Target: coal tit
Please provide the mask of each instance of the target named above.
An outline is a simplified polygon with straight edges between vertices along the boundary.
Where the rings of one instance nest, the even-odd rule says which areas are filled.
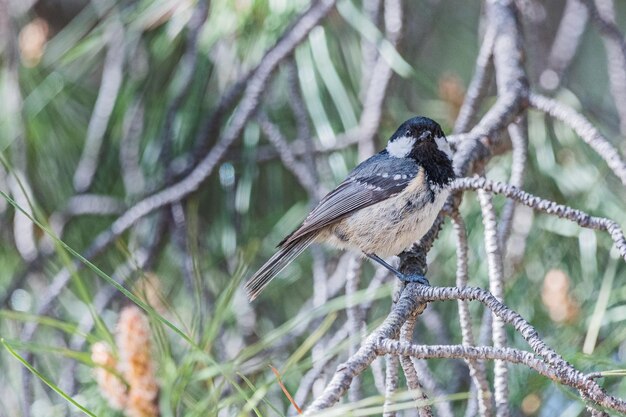
[[[386,263],[382,258],[398,254],[423,237],[430,228],[449,195],[449,186],[454,177],[451,151],[441,127],[434,121],[425,117],[415,117],[403,123],[390,138],[385,149],[358,165],[340,185],[325,196],[306,218],[303,223],[278,245],[279,250],[246,282],[245,287],[250,300],[254,300],[275,276],[314,242],[325,243],[338,248],[355,250],[387,268],[402,280],[427,283],[424,277],[416,275],[404,275]]]

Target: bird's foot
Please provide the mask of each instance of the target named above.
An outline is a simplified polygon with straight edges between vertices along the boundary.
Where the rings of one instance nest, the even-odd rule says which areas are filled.
[[[417,274],[401,274],[397,276],[400,280],[406,283],[417,283],[423,285],[430,286],[430,284],[428,280],[425,276]]]
[[[423,285],[430,286],[429,282],[424,275],[416,274],[406,274],[402,273],[395,268],[390,265],[377,255],[365,253],[365,255],[374,261],[387,269],[398,277],[402,281],[406,283],[417,283]]]

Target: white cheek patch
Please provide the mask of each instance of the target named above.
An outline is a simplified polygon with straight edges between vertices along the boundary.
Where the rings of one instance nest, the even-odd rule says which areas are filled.
[[[402,158],[407,157],[413,148],[413,146],[415,143],[416,139],[411,137],[403,136],[397,138],[394,140],[389,142],[386,148],[390,155],[397,158]]]
[[[444,137],[437,137],[436,136],[435,141],[439,150],[445,153],[448,157],[448,158],[452,159],[452,152],[450,147],[447,141]]]

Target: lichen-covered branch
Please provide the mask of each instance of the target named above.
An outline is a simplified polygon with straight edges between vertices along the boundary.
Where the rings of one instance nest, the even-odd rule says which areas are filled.
[[[626,402],[608,394],[593,380],[574,368],[544,342],[532,325],[517,313],[499,301],[490,293],[479,288],[435,287],[417,286],[415,290],[418,301],[427,303],[436,301],[455,300],[463,300],[478,301],[506,323],[512,326],[526,341],[534,353],[542,358],[545,363],[553,368],[557,374],[566,381],[568,385],[580,391],[584,399],[591,400],[602,406],[621,412],[626,414]]]
[[[400,356],[400,361],[406,380],[408,388],[410,389],[412,394],[420,417],[433,417],[432,408],[428,403],[428,397],[421,382],[416,369],[410,357],[408,356]],[[416,316],[410,316],[402,327],[399,340],[411,343],[416,322]]]
[[[481,207],[484,230],[485,249],[487,254],[487,260],[489,275],[489,285],[490,291],[501,303],[504,299],[504,271],[502,259],[502,254],[497,234],[497,228],[495,211],[492,200],[492,196],[484,190],[478,190],[478,198]],[[496,360],[494,364],[494,396],[496,408],[496,415],[505,417],[509,415],[508,404],[508,370],[505,361]],[[504,323],[497,315],[493,320],[492,329],[492,338],[494,347],[501,348],[507,346],[507,338]]]
[[[526,165],[528,157],[528,120],[526,114],[520,116],[519,120],[509,125],[508,130],[512,145],[512,156],[511,173],[509,183],[514,186],[520,188],[523,184],[526,171]],[[509,237],[516,205],[514,201],[508,200],[503,207],[498,228],[498,238],[503,257],[506,252],[506,244]]]
[[[346,392],[355,376],[360,375],[371,363],[377,356],[374,350],[379,338],[397,338],[403,325],[411,315],[419,314],[426,306],[416,301],[415,293],[407,288],[403,293],[393,309],[379,328],[366,339],[357,352],[345,362],[339,365],[332,379],[325,389],[322,395],[315,399],[307,409],[305,415],[310,415],[316,412],[330,407],[337,403]]]
[[[605,218],[592,216],[582,211],[548,200],[538,197],[523,191],[513,186],[503,183],[476,176],[469,178],[460,178],[454,181],[452,188],[455,190],[483,190],[503,195],[536,210],[570,220],[583,227],[599,230],[604,230],[608,232],[612,239],[621,256],[626,260],[626,239],[621,228],[615,221]]]
[[[493,397],[486,374],[484,363],[478,360],[466,359],[470,370],[470,374],[477,390],[477,394],[478,408],[481,416],[485,417],[494,415],[493,402]],[[465,223],[457,210],[452,215],[452,220],[456,237],[457,247],[457,261],[456,286],[460,288],[466,287],[468,283],[468,251],[469,253]],[[460,325],[463,345],[471,346],[475,345],[468,302],[463,300],[459,300],[458,304]]]
[[[385,401],[383,407],[383,417],[395,417],[396,415],[395,411],[391,411],[390,409],[393,404],[392,396],[396,393],[398,386],[398,377],[399,355],[385,355],[386,365],[386,377],[385,384],[386,388],[385,397]]]
[[[576,389],[580,392],[583,399],[626,414],[626,402],[608,394],[590,377],[577,370],[544,342],[532,325],[514,311],[499,301],[489,292],[478,288],[432,287],[415,284],[408,284],[402,293],[400,299],[381,327],[371,334],[356,354],[338,367],[332,380],[322,395],[315,400],[305,413],[308,415],[334,405],[347,390],[353,378],[363,372],[376,357],[387,353],[424,358],[443,358],[488,359],[522,363],[553,380]],[[395,340],[403,322],[409,320],[413,312],[419,312],[427,303],[456,300],[478,301],[504,322],[512,326],[527,342],[534,353],[523,352],[510,348],[462,346],[415,346],[408,342]]]

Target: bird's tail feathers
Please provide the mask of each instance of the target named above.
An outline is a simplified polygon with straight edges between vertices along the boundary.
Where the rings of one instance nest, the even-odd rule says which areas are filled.
[[[245,287],[248,297],[250,301],[254,300],[277,274],[279,273],[311,244],[316,236],[310,235],[306,235],[301,238],[287,243],[282,247],[246,282]]]

